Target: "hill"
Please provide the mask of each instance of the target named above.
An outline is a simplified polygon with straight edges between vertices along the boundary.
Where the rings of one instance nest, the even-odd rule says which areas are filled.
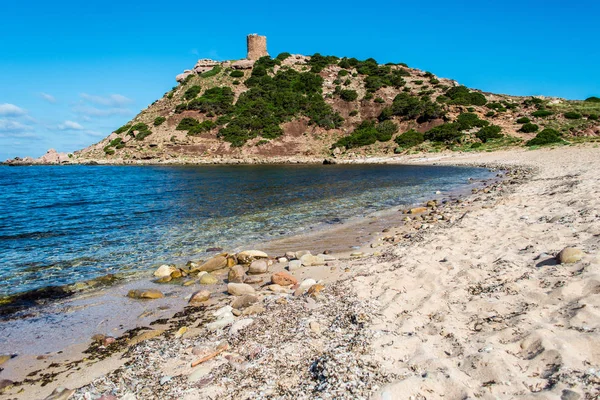
[[[485,150],[508,146],[537,145],[595,138],[600,134],[600,99],[592,98],[582,101],[569,101],[557,98],[523,97],[487,93],[461,86],[455,81],[438,77],[432,73],[412,68],[402,63],[382,65],[372,58],[365,60],[316,54],[308,56],[283,53],[275,57],[220,62],[201,59],[193,69],[177,76],[178,85],[98,143],[74,154],[73,161],[132,162],[143,160],[150,162],[207,162],[220,161],[264,162],[291,159],[347,158],[366,155],[387,155],[404,152],[454,150]]]

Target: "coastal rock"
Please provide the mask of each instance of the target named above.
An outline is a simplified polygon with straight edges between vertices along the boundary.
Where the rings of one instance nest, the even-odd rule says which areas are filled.
[[[219,281],[215,276],[209,273],[205,273],[200,277],[199,282],[200,284],[207,285],[213,285],[218,283]]]
[[[210,296],[211,296],[211,292],[206,290],[202,290],[197,292],[193,294],[189,301],[190,306],[191,305],[199,305],[208,300],[209,300]]]
[[[58,387],[48,396],[43,400],[66,400],[70,398],[75,392],[75,390],[62,387]]]
[[[232,308],[240,310],[242,310],[251,305],[259,301],[259,300],[258,296],[251,294],[245,294],[247,295],[240,296],[235,299],[231,304]]]
[[[244,268],[240,265],[236,265],[230,269],[228,273],[228,282],[233,283],[243,283],[246,276],[246,274]]]
[[[244,283],[249,284],[257,284],[262,283],[263,279],[263,278],[256,276],[246,276],[244,280]]]
[[[251,60],[243,59],[234,62],[231,64],[231,68],[238,70],[250,69],[254,66],[255,60]]]
[[[318,256],[314,256],[310,254],[306,254],[300,257],[300,261],[303,265],[308,267],[311,266],[315,266],[324,265],[326,261],[322,258]]]
[[[294,285],[298,283],[297,279],[291,275],[285,272],[280,272],[273,274],[271,277],[271,282],[278,285],[283,286],[287,286]]]
[[[127,296],[131,298],[138,299],[154,299],[163,298],[164,294],[158,290],[154,289],[133,289],[129,291]]]
[[[427,207],[417,207],[410,209],[408,213],[411,214],[415,214],[424,213],[428,211]]]
[[[298,269],[302,267],[302,264],[301,260],[291,260],[288,265],[288,269],[289,271],[293,271]]]
[[[255,289],[251,286],[247,284],[243,283],[229,283],[227,286],[228,293],[233,295],[240,296],[250,294],[255,294]]]
[[[231,327],[229,331],[229,334],[233,336],[236,335],[242,330],[247,327],[251,325],[254,321],[252,318],[244,318],[246,319],[241,319],[235,322]]]
[[[57,151],[53,149],[49,149],[46,154],[41,157],[37,160],[38,163],[45,164],[61,164],[69,161],[69,156],[65,153],[61,153],[55,152]]]
[[[220,64],[219,62],[214,60],[208,59],[199,59],[194,68],[194,71],[199,74],[210,71],[211,70],[216,66]]]
[[[239,263],[244,264],[249,264],[253,261],[258,259],[267,258],[269,258],[267,254],[261,251],[255,250],[247,250],[236,254],[237,259]]]
[[[167,265],[161,265],[154,273],[155,278],[156,277],[161,278],[169,276],[170,277],[173,272],[177,271],[177,269],[175,266]]]
[[[172,279],[172,277],[170,276],[165,276],[153,281],[156,283],[167,283],[171,281]]]
[[[583,251],[577,248],[571,247],[565,247],[557,256],[557,261],[561,264],[569,264],[574,263],[581,260],[584,255]]]
[[[220,269],[226,268],[228,265],[227,257],[226,254],[220,254],[210,259],[199,266],[195,269],[192,270],[192,272],[198,271],[203,272],[201,271],[211,272]]]
[[[182,73],[177,75],[176,77],[176,81],[180,83],[184,81],[189,76],[194,74],[194,72],[190,70],[186,70]]]
[[[268,286],[266,288],[274,293],[288,293],[288,289],[287,289],[283,287],[278,284],[272,284]]]
[[[263,274],[267,272],[269,267],[267,259],[259,259],[251,262],[248,271],[249,274]]]
[[[296,259],[296,253],[294,252],[286,252],[285,254],[285,258],[289,259],[287,260],[292,260]]]

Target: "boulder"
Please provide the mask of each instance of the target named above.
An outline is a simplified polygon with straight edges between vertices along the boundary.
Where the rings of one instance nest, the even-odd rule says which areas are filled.
[[[231,304],[232,308],[240,310],[242,310],[251,305],[259,301],[259,300],[258,296],[251,294],[245,294],[247,295],[240,296],[235,299]]]
[[[251,286],[247,284],[243,283],[228,283],[227,288],[228,293],[233,295],[240,296],[248,294],[255,294],[255,289]]]
[[[167,277],[171,277],[171,274],[178,269],[174,266],[168,265],[162,265],[154,272],[154,276],[160,278]]]
[[[269,267],[268,260],[263,258],[264,259],[259,259],[252,261],[249,267],[248,272],[250,274],[263,274],[267,272]]]
[[[242,59],[244,60],[239,60],[234,62],[231,64],[231,68],[238,70],[251,69],[253,66],[255,62],[254,60]]]
[[[133,289],[129,291],[127,296],[131,298],[138,299],[155,299],[162,298],[164,297],[163,293],[155,289]]]
[[[205,273],[201,275],[199,281],[200,284],[209,285],[213,285],[218,283],[219,281],[215,276],[209,273]]]
[[[208,260],[199,266],[193,269],[192,272],[198,271],[202,271],[211,272],[220,269],[226,268],[228,264],[226,254],[220,254]]]
[[[246,274],[244,268],[240,265],[236,265],[230,269],[228,273],[228,282],[233,283],[243,283],[245,278],[246,278]]]
[[[302,263],[301,260],[293,260],[289,262],[288,267],[289,271],[293,271],[298,269],[302,267]]]
[[[287,286],[294,285],[298,283],[297,279],[291,275],[285,272],[280,272],[273,274],[271,277],[271,282],[278,285],[283,286]]]
[[[247,250],[236,254],[237,259],[240,264],[249,264],[253,261],[258,259],[267,258],[269,258],[267,254],[261,251],[255,250]]]
[[[566,247],[556,257],[557,261],[561,264],[567,264],[574,263],[581,260],[584,255],[583,251],[577,248],[571,247]]]
[[[309,267],[310,266],[314,266],[322,265],[326,264],[324,258],[318,256],[314,256],[310,254],[306,254],[300,257],[300,262],[305,266]]]
[[[194,68],[194,71],[199,74],[212,70],[215,66],[219,65],[221,64],[217,61],[209,59],[199,59]]]
[[[189,301],[190,306],[191,305],[199,305],[205,302],[210,299],[211,293],[211,292],[206,290],[202,290],[192,294],[192,295]]]
[[[189,76],[194,74],[194,72],[190,70],[186,70],[182,73],[177,75],[176,77],[176,81],[180,83],[184,81]]]

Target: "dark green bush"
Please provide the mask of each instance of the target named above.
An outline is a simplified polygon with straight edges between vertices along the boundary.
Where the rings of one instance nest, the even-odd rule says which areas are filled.
[[[516,120],[516,123],[523,124],[531,122],[529,118],[524,116],[525,117],[521,117]]]
[[[502,130],[502,128],[498,126],[494,125],[488,125],[490,126],[486,126],[481,129],[476,133],[476,137],[484,143],[491,139],[495,139],[503,137],[504,136],[500,133]]]
[[[338,60],[338,57],[332,56],[323,56],[319,53],[315,53],[310,59],[308,63],[311,67],[311,72],[315,73],[319,73],[326,67],[333,64],[337,64]]]
[[[210,131],[212,129],[217,127],[217,124],[211,120],[206,120],[200,123],[199,123],[188,130],[187,135],[191,136],[195,136],[201,134],[201,133]]]
[[[583,116],[579,113],[575,112],[567,112],[563,114],[566,119],[573,119],[571,120],[581,119],[582,117]]]
[[[457,118],[456,124],[458,124],[459,130],[467,130],[476,127],[484,127],[490,124],[489,122],[484,120],[479,119],[477,115],[473,113],[461,113]]]
[[[553,129],[547,128],[537,134],[536,137],[526,142],[526,146],[543,145],[558,143],[563,143],[564,141],[560,136],[559,132]]]
[[[492,103],[487,103],[486,106],[487,107],[491,109],[495,110],[498,112],[504,112],[507,110],[504,105],[498,102],[490,102]]]
[[[187,110],[188,103],[180,103],[182,104],[178,104],[175,109],[175,113],[179,114],[186,110]]]
[[[591,96],[593,97],[589,97],[586,99],[584,100],[587,102],[600,103],[600,98],[595,96]]]
[[[186,109],[209,113],[213,113],[218,115],[225,114],[233,110],[233,106],[234,94],[230,87],[215,87],[206,90],[203,95],[189,102]]]
[[[193,99],[194,98],[200,93],[201,89],[201,87],[197,85],[193,85],[195,86],[192,86],[186,90],[183,96],[184,99],[189,100]]]
[[[120,134],[127,131],[131,128],[131,124],[127,124],[122,126],[115,131],[116,134]]]
[[[405,132],[395,138],[395,142],[402,148],[407,148],[416,146],[424,142],[425,139],[423,134],[412,129]]]
[[[416,85],[421,85],[423,84],[423,80],[416,80],[412,82]]]
[[[479,148],[483,146],[483,144],[479,142],[475,142],[473,143],[472,143],[470,147],[473,149],[475,149]]]
[[[385,121],[377,125],[374,121],[367,121],[362,122],[350,135],[340,139],[332,147],[344,147],[348,149],[370,145],[378,141],[382,141],[382,142],[391,140],[393,134],[397,132],[398,128],[396,124],[391,121]]]
[[[391,118],[393,116],[399,116],[405,119],[416,119],[420,122],[425,122],[442,117],[444,113],[440,105],[432,102],[427,98],[416,97],[406,93],[399,93],[394,99],[392,105],[383,109],[378,119],[381,121]]]
[[[208,71],[201,74],[200,75],[201,78],[208,78],[216,75],[221,72],[222,68],[220,68],[222,67],[217,65],[212,69]]]
[[[446,123],[433,128],[428,131],[424,134],[425,139],[433,142],[437,142],[452,143],[458,142],[462,135],[459,124],[455,123]]]
[[[375,98],[374,102],[380,104],[386,103],[385,102],[385,100],[383,98],[379,97],[378,97],[376,98]]]
[[[383,142],[391,140],[393,135],[398,131],[398,125],[393,122],[388,120],[380,123],[376,125],[377,135],[377,141]]]
[[[348,71],[344,69],[343,69],[339,71],[338,70],[338,75],[339,77],[343,77],[349,75],[349,71]]]
[[[103,147],[105,148],[103,149],[106,155],[114,155],[115,153],[115,151],[108,146],[105,146],[107,147]]]
[[[493,117],[497,114],[493,111],[489,111],[484,115],[487,117]]]
[[[538,107],[543,106],[545,102],[542,99],[534,97],[532,97],[523,101],[523,105],[528,106],[533,106],[531,105]]]
[[[355,101],[358,97],[358,93],[354,90],[341,90],[339,94],[341,99],[348,102],[351,101]]]
[[[467,111],[471,113],[475,112],[475,108],[473,107],[467,107]]]
[[[229,75],[234,78],[239,78],[244,77],[244,72],[239,70],[233,70]]]
[[[235,85],[239,85],[241,82],[240,81],[236,79],[237,80],[232,81],[232,84]]]
[[[536,111],[531,114],[534,117],[542,118],[553,115],[553,112],[545,109],[541,109],[541,110]]]
[[[349,114],[350,118],[351,117],[358,115],[359,111],[358,113],[358,110],[352,110]]]
[[[123,139],[119,137],[112,140],[108,145],[109,146],[114,147],[120,144],[121,144],[122,140]]]
[[[288,52],[282,52],[276,57],[276,61],[277,60],[281,62],[290,57],[292,55]]]
[[[145,138],[145,137],[149,136],[152,132],[148,130],[146,131],[141,131],[135,138],[135,140],[139,141],[143,141]]]
[[[430,84],[435,85],[439,84],[441,82],[438,79],[434,78],[433,78],[429,80]]]
[[[177,125],[176,130],[183,130],[188,131],[199,125],[199,121],[195,119],[190,117],[186,117],[181,120],[179,124]]]
[[[588,115],[587,119],[590,120],[597,120],[599,119],[599,115],[594,113],[592,113]]]
[[[154,125],[155,126],[159,126],[165,122],[166,121],[166,117],[162,116],[158,116],[160,117],[156,117],[153,123]]]
[[[529,133],[536,132],[539,128],[539,126],[535,124],[531,123],[526,123],[521,127],[520,131],[525,133]]]
[[[463,86],[459,86],[450,88],[446,91],[445,96],[449,99],[447,104],[463,105],[467,106],[469,105],[484,106],[487,102],[485,96],[480,93],[476,92],[471,92],[467,87]]]

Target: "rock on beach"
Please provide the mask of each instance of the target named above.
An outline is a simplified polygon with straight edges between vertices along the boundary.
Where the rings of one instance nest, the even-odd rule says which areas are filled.
[[[251,286],[247,284],[241,283],[228,283],[227,287],[228,293],[233,295],[240,296],[249,294],[253,294],[255,293],[255,289]]]

